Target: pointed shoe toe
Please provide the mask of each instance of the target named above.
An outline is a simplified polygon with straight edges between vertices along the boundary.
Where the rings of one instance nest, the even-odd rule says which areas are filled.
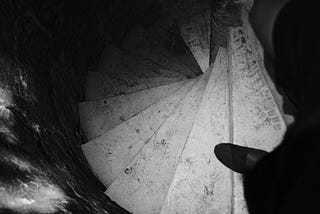
[[[246,147],[244,147],[228,143],[222,143],[220,144],[219,144],[215,147],[214,152],[218,160],[227,167],[234,171],[242,174],[246,174],[253,170],[258,162],[265,156],[268,152],[262,150]]]

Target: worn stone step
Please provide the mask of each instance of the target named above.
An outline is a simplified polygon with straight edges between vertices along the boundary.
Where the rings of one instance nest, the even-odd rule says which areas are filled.
[[[120,174],[107,190],[106,193],[110,198],[129,211],[135,214],[158,214],[160,210],[173,176],[181,154],[183,150],[193,124],[194,118],[198,110],[198,107],[208,80],[208,73],[202,77],[182,101],[171,116],[168,118],[147,143],[143,146],[141,150],[127,166],[122,170]]]
[[[203,72],[205,72],[209,66],[210,48],[210,10],[206,9],[208,10],[203,10],[203,13],[195,14],[191,17],[182,19],[179,22],[179,26],[181,35],[189,47],[194,56],[197,61]]]
[[[239,145],[251,147],[269,151],[273,150],[282,140],[286,129],[286,125],[278,105],[277,104],[273,93],[266,81],[267,72],[264,72],[263,57],[259,52],[256,46],[260,45],[254,40],[252,30],[247,19],[248,12],[243,9],[242,16],[243,26],[230,29],[229,53],[231,62],[230,65],[232,87],[231,90],[232,98],[233,130],[232,142]],[[242,177],[238,174],[234,172],[234,208],[233,213],[247,213],[246,205],[243,194]]]
[[[217,56],[214,65],[209,68],[210,76],[191,131],[170,186],[167,196],[160,213],[163,214],[170,214],[181,213],[185,214],[204,213],[231,213],[232,187],[232,177],[229,169],[222,165],[220,163],[215,156],[214,151],[215,145],[224,142],[230,142],[229,88],[228,59],[228,54],[226,48],[220,48]]]
[[[106,97],[115,96],[126,94],[141,90],[169,84],[181,81],[185,79],[180,77],[176,78],[169,77],[155,76],[151,77],[143,74],[138,75],[140,76],[121,74],[107,75],[102,73],[94,72],[88,72],[85,95],[86,93],[86,101],[93,101],[102,99]]]
[[[160,43],[154,40],[142,26],[138,26],[134,28],[130,32],[126,37],[122,45],[123,48],[140,56],[152,61],[152,62],[162,66],[167,69],[183,74],[191,78],[198,76],[198,71],[194,71],[189,69],[175,54],[171,53]]]
[[[138,114],[132,117],[128,120],[120,124],[99,137],[83,145],[82,146],[82,150],[93,171],[104,185],[107,187],[111,184],[118,175],[136,155],[153,134],[163,123],[170,115],[191,89],[192,87],[198,80],[194,79],[186,84],[176,91],[163,99],[147,108]]]
[[[256,58],[258,62],[261,71],[265,79],[267,84],[270,89],[275,100],[286,124],[286,126],[289,126],[294,123],[294,118],[291,114],[286,114],[283,109],[284,101],[284,100],[283,96],[279,93],[275,84],[271,78],[265,66],[264,57],[264,50],[259,41],[256,37],[254,32],[249,23],[247,20],[246,14],[248,13],[245,8],[250,6],[254,3],[251,1],[248,0],[244,1],[244,5],[248,5],[243,7],[242,13],[243,15],[242,21],[243,19],[243,27],[246,32],[247,39],[250,44],[252,48],[254,53],[256,54]]]
[[[80,123],[82,128],[89,141],[96,137],[99,136],[117,125],[135,115],[147,107],[163,98],[172,93],[184,85],[191,80],[187,80],[143,90],[124,95],[106,98],[98,101],[83,102],[79,103]]]

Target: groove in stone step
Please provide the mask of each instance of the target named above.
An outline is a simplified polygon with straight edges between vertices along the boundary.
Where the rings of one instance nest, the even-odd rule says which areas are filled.
[[[106,193],[110,198],[129,211],[135,214],[158,214],[165,198],[181,154],[183,150],[193,124],[194,118],[198,110],[198,107],[208,80],[209,73],[202,76],[175,110],[173,114],[168,118],[134,158],[122,171],[115,181],[111,184]]]
[[[79,104],[80,123],[83,130],[88,140],[91,140],[98,136],[99,136],[117,125],[135,115],[147,107],[163,98],[172,93],[184,85],[191,80],[186,80],[166,85],[143,90],[128,94],[119,96],[106,98],[98,101],[83,102]]]
[[[230,45],[229,49],[231,65],[232,96],[233,112],[233,133],[234,143],[239,145],[251,147],[269,151],[273,150],[281,141],[286,130],[286,126],[280,111],[272,93],[261,70],[263,60],[259,59],[259,56],[253,42],[249,40],[247,28],[243,27],[232,28],[230,32]],[[234,213],[247,213],[246,204],[243,195],[242,179],[240,175],[235,173],[234,178]],[[248,20],[244,18],[243,22],[248,24]]]
[[[153,40],[153,38],[147,35],[147,32],[140,26],[133,28],[131,32],[126,36],[122,45],[123,48],[149,60],[157,64],[162,66],[167,69],[183,74],[191,78],[196,76],[198,74],[192,71],[173,54],[171,53],[159,44]]]
[[[210,77],[197,113],[190,135],[186,144],[168,192],[167,196],[160,213],[163,214],[170,214],[181,213],[185,214],[204,213],[231,213],[231,204],[232,194],[231,175],[230,171],[217,160],[214,153],[214,146],[222,142],[229,142],[230,131],[229,128],[229,117],[228,60],[228,54],[226,48],[220,48],[216,59],[214,65],[209,68]]]
[[[210,44],[210,11],[206,10],[204,13],[198,14],[188,19],[180,20],[179,28],[182,36],[185,41],[189,47],[194,56],[204,73],[209,66]]]
[[[86,101],[92,101],[102,99],[105,97],[115,96],[130,93],[141,90],[146,89],[177,82],[184,80],[186,78],[174,78],[158,76],[154,77],[150,77],[143,75],[137,76],[121,75],[115,74],[114,76],[96,72],[89,72],[88,74],[86,86]]]
[[[153,134],[170,115],[181,101],[191,89],[198,79],[194,79],[186,84],[176,91],[163,99],[147,108],[138,114],[132,117],[128,120],[120,124],[114,128],[108,131],[104,134],[87,143],[82,146],[82,150],[93,171],[104,185],[108,187],[123,169],[132,159],[149,139]]]

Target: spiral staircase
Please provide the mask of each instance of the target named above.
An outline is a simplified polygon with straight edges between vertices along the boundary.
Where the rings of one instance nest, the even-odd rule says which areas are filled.
[[[81,125],[89,141],[81,147],[95,175],[108,188],[105,192],[110,198],[130,212],[137,214],[178,214],[200,214],[247,213],[242,186],[242,177],[222,165],[214,155],[214,146],[224,141],[270,151],[280,143],[287,126],[293,119],[282,112],[282,98],[278,93],[263,64],[263,51],[247,21],[248,6],[242,5],[242,26],[230,28],[228,36],[228,48],[220,47],[213,63],[209,64],[210,48],[210,12],[204,11],[179,22],[180,33],[202,71],[201,76],[196,67],[185,57],[174,55],[161,46],[161,27],[157,26],[146,30],[142,27],[137,26],[127,35],[121,47],[108,46],[102,54],[97,72],[89,72],[86,87],[86,101],[79,104]]]

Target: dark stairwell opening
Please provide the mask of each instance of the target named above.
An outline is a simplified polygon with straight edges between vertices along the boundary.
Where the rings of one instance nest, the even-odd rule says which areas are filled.
[[[0,213],[128,213],[104,195],[105,188],[93,174],[79,146],[87,141],[79,122],[79,115],[77,103],[84,100],[86,79],[89,72],[95,72],[99,64],[99,59],[105,48],[111,47],[120,47],[127,35],[137,26],[141,26],[146,30],[152,29],[155,24],[165,20],[159,27],[164,27],[165,34],[159,33],[163,46],[186,66],[191,69],[194,75],[186,78],[192,78],[202,74],[199,66],[181,37],[175,21],[191,12],[187,5],[193,1],[140,1],[66,0],[44,1],[38,0],[18,1],[0,0]],[[232,1],[209,1],[211,16],[211,28],[210,57],[213,62],[219,46],[226,46],[227,27],[239,25],[238,9]]]

